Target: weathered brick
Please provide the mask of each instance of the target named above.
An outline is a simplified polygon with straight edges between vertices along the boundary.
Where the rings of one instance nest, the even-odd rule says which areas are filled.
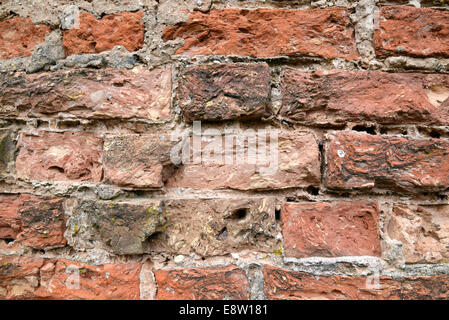
[[[234,266],[228,266],[217,268],[195,268],[185,269],[155,270],[154,272],[158,288],[156,298],[160,300],[237,300],[248,299],[248,281],[244,271]]]
[[[271,133],[268,129],[266,133],[256,131],[254,136],[262,141],[266,138],[266,150],[258,147],[258,152],[267,156],[258,161],[249,161],[248,145],[255,146],[244,141],[249,135],[242,134],[228,135],[227,138],[235,137],[234,148],[228,148],[226,140],[221,144],[225,150],[220,148],[219,153],[198,163],[192,162],[181,165],[168,180],[166,186],[176,188],[211,189],[221,189],[228,188],[242,190],[269,189],[280,189],[294,187],[302,187],[320,184],[320,156],[317,140],[310,131],[293,131],[289,132],[283,131],[276,132],[278,141],[271,140]],[[215,135],[212,140],[203,139],[201,148],[204,156],[210,148],[215,149],[219,144]],[[234,159],[231,163],[227,162],[226,158]],[[277,156],[277,162],[273,158]]]
[[[0,59],[7,59],[21,57],[31,56],[32,52],[37,45],[45,40],[45,38],[50,32],[50,27],[45,25],[34,25],[30,18],[14,17],[0,22]]]
[[[63,199],[59,198],[42,197],[38,197],[26,194],[18,195],[1,195],[0,200],[0,238],[16,240],[22,244],[37,249],[59,247],[63,246],[67,243],[64,237],[65,227],[65,222],[63,206]]]
[[[393,208],[392,216],[386,228],[388,236],[392,239],[398,240],[402,243],[402,247],[406,263],[428,263],[445,262],[449,261],[449,205],[407,205],[395,204]]]
[[[0,256],[0,299],[56,299],[60,300],[85,299],[117,299],[128,300],[139,299],[139,276],[141,267],[141,263],[117,264],[110,264],[95,266],[63,259],[56,260],[24,257]],[[75,283],[77,273],[79,277],[79,285]]]
[[[301,258],[311,256],[331,257],[342,256],[358,256],[363,255],[380,256],[379,213],[378,206],[376,202],[348,201],[336,201],[332,202],[300,203],[284,203],[281,214],[283,226],[283,232],[285,256]]]
[[[341,300],[411,300],[434,299],[447,299],[449,296],[449,277],[446,275],[422,276],[399,278],[394,279],[390,277],[381,276],[378,283],[380,287],[376,288],[368,285],[375,285],[370,278],[359,276],[316,276],[311,274],[291,271],[270,266],[266,266],[263,271],[264,275],[264,290],[265,294],[268,299],[287,299],[291,300],[295,299],[306,300],[312,299],[316,300],[320,299]]]
[[[92,133],[80,132],[65,132],[61,133],[42,131],[31,133],[21,133],[18,143],[19,153],[16,160],[16,169],[18,177],[22,179],[32,180],[55,181],[100,181],[102,176],[102,168],[101,161],[103,140],[97,135]]]
[[[15,239],[21,231],[21,220],[19,215],[19,211],[25,200],[29,199],[29,195],[21,194],[23,195],[5,195],[1,194],[0,197],[0,239]]]
[[[268,114],[269,108],[271,87],[270,85],[271,79],[268,65],[264,63],[242,65],[228,64],[210,65],[196,66],[185,69],[181,74],[178,86],[178,97],[180,106],[185,120],[189,122],[196,120],[215,121],[225,120],[261,118],[263,116]]]
[[[0,93],[0,116],[5,117],[46,117],[100,119],[120,118],[118,119],[139,118],[154,121],[167,120],[170,116],[171,92],[171,71],[167,68],[159,68],[149,71],[141,67],[137,67],[132,70],[118,69],[106,69],[100,70],[82,69],[33,74],[17,73],[13,74],[5,73],[0,73],[0,85],[2,89]]]
[[[377,55],[381,56],[396,55],[408,55],[420,57],[430,57],[432,56],[449,57],[449,12],[423,8],[416,8],[409,6],[385,6],[380,9],[379,27],[374,34],[374,46]]]
[[[331,136],[328,153],[328,167],[325,181],[326,187],[343,189],[360,188],[369,188],[376,187],[393,189],[403,192],[436,191],[446,189],[449,185],[449,143],[439,139],[420,139],[392,136],[376,136],[355,132],[340,132]]]
[[[44,263],[44,259],[39,258],[21,257],[8,256],[0,255],[0,299],[32,299],[36,298],[36,291],[39,287],[39,272]]]
[[[175,143],[171,140],[169,135],[124,135],[122,136],[110,136],[105,139],[104,150],[104,178],[105,182],[122,186],[131,186],[143,188],[159,188],[163,187],[164,183],[173,172],[174,166],[170,158],[170,152]]]
[[[288,68],[283,71],[282,78],[283,105],[279,114],[284,118],[294,121],[306,122],[316,124],[341,124],[350,121],[374,121],[381,124],[414,123],[447,125],[449,121],[449,76],[436,74],[400,73],[393,73],[358,71],[323,71],[305,72]]]
[[[276,202],[274,198],[267,197],[258,199],[245,198],[233,199],[189,199],[165,200],[164,215],[166,222],[163,231],[151,237],[146,250],[150,252],[180,254],[188,255],[193,252],[202,256],[210,256],[223,255],[244,250],[254,250],[271,253],[280,249],[280,242],[277,236],[280,231],[275,219],[275,212]]]
[[[143,12],[124,12],[107,15],[97,20],[94,16],[86,12],[79,14],[79,28],[73,28],[63,32],[63,45],[67,55],[87,53],[97,53],[109,50],[118,45],[125,47],[128,51],[133,52],[143,47],[145,28],[142,20]]]
[[[163,38],[167,40],[182,38],[185,42],[175,53],[183,55],[231,55],[264,57],[287,56],[319,56],[327,58],[343,58],[349,60],[358,59],[359,55],[356,49],[354,37],[354,32],[347,9],[341,8],[302,10],[270,9],[245,10],[237,9],[216,9],[207,13],[195,12],[189,15],[189,21],[165,28]]]
[[[116,254],[140,254],[144,252],[145,242],[151,235],[161,230],[165,222],[163,202],[154,200],[138,201],[140,202],[122,201],[118,202],[110,201],[105,201],[73,199],[72,203],[67,205],[69,208],[68,230],[67,237],[69,245],[80,250],[95,248],[99,247]]]

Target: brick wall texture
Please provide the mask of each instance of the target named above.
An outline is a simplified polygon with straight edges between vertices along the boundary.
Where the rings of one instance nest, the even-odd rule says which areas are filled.
[[[0,299],[430,299],[449,299],[449,5],[447,1],[311,0],[173,0],[85,1],[47,0],[7,1],[0,1]]]

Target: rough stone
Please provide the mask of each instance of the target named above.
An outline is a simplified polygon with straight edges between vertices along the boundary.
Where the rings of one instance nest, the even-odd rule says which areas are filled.
[[[12,130],[0,128],[0,177],[4,176],[6,174],[8,167],[9,162],[13,159],[14,146],[11,131]]]
[[[327,257],[350,256],[380,256],[379,211],[377,203],[356,201],[335,201],[331,202],[299,203],[284,203],[281,214],[283,226],[283,232],[285,256],[300,258],[312,256]]]
[[[21,133],[18,143],[19,153],[16,160],[16,166],[17,176],[22,179],[30,180],[53,181],[92,181],[97,182],[101,180],[102,174],[102,166],[101,162],[103,141],[96,134],[83,132],[66,132],[60,133],[54,132],[39,131],[32,133]]]
[[[259,118],[269,113],[271,87],[270,86],[271,79],[268,65],[264,63],[258,64],[235,65],[227,64],[196,66],[185,69],[181,74],[178,86],[178,100],[184,116],[184,120],[189,122],[197,120],[208,121],[214,121]]]
[[[61,34],[58,30],[58,32],[54,32],[47,36],[45,42],[38,44],[32,54],[30,63],[25,70],[29,73],[37,72],[43,69],[48,70],[51,66],[56,64],[58,60],[65,58],[65,54],[64,50],[62,46]]]
[[[272,9],[243,10],[239,9],[215,9],[207,13],[195,12],[190,15],[188,22],[180,23],[175,26],[165,28],[163,37],[165,41],[182,38],[185,42],[175,53],[182,55],[231,55],[265,57],[306,55],[307,56],[319,56],[327,58],[343,58],[349,60],[355,60],[360,58],[355,46],[354,33],[349,17],[349,12],[342,8],[302,10]]]
[[[244,271],[234,266],[217,268],[196,268],[186,269],[156,270],[154,272],[158,287],[157,296],[157,300],[241,300],[248,299],[248,281]]]

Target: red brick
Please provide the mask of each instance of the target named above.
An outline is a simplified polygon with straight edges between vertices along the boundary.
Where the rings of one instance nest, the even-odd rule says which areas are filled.
[[[0,238],[5,239],[12,239],[17,241],[24,245],[37,249],[56,247],[60,247],[65,245],[66,241],[64,237],[65,227],[65,222],[63,206],[63,199],[60,198],[38,197],[26,194],[19,195],[1,195],[0,200]]]
[[[358,256],[363,255],[380,256],[379,215],[378,203],[370,202],[364,202],[337,201],[333,202],[299,203],[284,203],[281,215],[283,226],[283,233],[285,256],[301,258],[311,256],[333,257],[342,256]]]
[[[21,231],[21,220],[19,214],[19,210],[23,204],[24,201],[30,197],[29,195],[0,195],[0,239],[15,239]]]
[[[212,121],[260,118],[268,114],[269,110],[271,86],[271,78],[268,65],[264,63],[239,65],[240,64],[227,64],[196,66],[185,69],[181,74],[178,86],[178,95],[179,103],[183,113],[184,119],[189,122],[196,120]]]
[[[0,59],[6,59],[31,56],[32,52],[37,45],[45,40],[45,38],[50,32],[50,27],[45,25],[33,25],[31,18],[16,17],[0,22]]]
[[[444,57],[449,57],[449,12],[423,8],[416,8],[409,6],[386,6],[381,8],[379,23],[379,29],[376,30],[374,36],[374,45],[377,55],[381,56],[396,55],[407,55],[419,57],[431,57],[435,56]]]
[[[104,119],[117,118],[121,119],[138,118],[154,121],[167,120],[170,116],[171,92],[171,71],[167,68],[160,68],[150,71],[141,67],[137,67],[132,70],[112,69],[95,70],[89,69],[81,69],[28,75],[24,73],[4,73],[0,74],[1,91],[0,98],[4,107],[0,109],[0,114],[4,117],[51,117],[66,118],[71,117],[91,119]]]
[[[401,242],[406,263],[426,263],[449,262],[449,205],[409,205],[395,204],[393,208],[392,216],[386,228],[389,237]]]
[[[39,258],[19,257],[0,255],[0,299],[36,299],[36,291],[39,287],[39,272],[44,263],[44,259]]]
[[[197,268],[183,269],[161,270],[155,270],[154,272],[158,288],[156,299],[161,300],[237,300],[248,299],[248,281],[244,271],[234,266],[214,268]]]
[[[38,249],[53,247],[60,247],[65,245],[66,241],[64,237],[65,227],[65,221],[63,203],[63,199],[43,198],[31,197],[29,200],[25,201],[19,211],[22,227],[22,231],[17,238],[22,244]]]
[[[97,53],[109,50],[118,45],[125,47],[128,51],[132,52],[142,48],[144,41],[144,36],[145,30],[142,20],[143,12],[125,12],[107,15],[98,20],[94,16],[86,12],[82,12],[79,17],[79,28],[73,28],[63,32],[63,45],[67,55],[87,53]]]
[[[349,16],[349,12],[345,9],[339,8],[331,8],[327,9],[300,10],[270,9],[245,10],[237,9],[216,9],[207,13],[195,12],[190,15],[188,21],[165,29],[163,37],[165,41],[182,37],[184,44],[175,53],[183,55],[231,55],[264,57],[287,56],[319,56],[327,58],[343,58],[349,60],[358,59],[359,55],[355,47],[354,33]]]
[[[341,124],[351,121],[374,121],[380,124],[415,123],[445,125],[449,123],[449,75],[406,73],[393,73],[358,71],[324,71],[304,72],[289,68],[283,71],[282,78],[282,85],[283,103],[280,114],[283,118],[294,121],[325,124]]]
[[[67,132],[61,133],[53,132],[39,131],[34,133],[21,133],[18,143],[19,153],[16,160],[16,166],[17,176],[22,179],[31,180],[54,181],[100,181],[102,176],[102,166],[101,164],[103,140],[95,134],[84,132]]]
[[[139,279],[141,263],[115,264],[109,264],[94,266],[69,260],[57,259],[47,259],[6,256],[0,256],[0,299],[47,299],[70,300],[80,299],[97,300],[112,299],[129,300],[140,299]],[[79,287],[74,286],[73,277],[75,267],[79,272]]]
[[[312,132],[298,130],[289,132],[283,131],[278,132],[278,142],[272,142],[277,149],[270,150],[269,132],[261,133],[257,137],[267,137],[266,163],[260,162],[252,165],[247,159],[248,151],[248,145],[244,142],[233,145],[242,146],[244,156],[236,150],[226,147],[226,140],[221,144],[225,150],[217,157],[218,161],[203,161],[197,164],[193,162],[180,166],[168,180],[166,186],[176,188],[211,189],[223,189],[228,188],[240,190],[277,189],[315,185],[320,184],[320,155],[317,141]],[[212,141],[203,140],[202,151],[207,150],[208,145],[211,149],[219,138],[215,136]],[[233,164],[226,164],[223,157],[234,157]],[[236,134],[236,141],[245,138],[245,135]],[[278,163],[271,157],[278,155]],[[265,171],[270,165],[273,170]]]
[[[267,299],[280,300],[280,299],[299,300],[319,300],[323,299],[338,300],[412,300],[435,299],[447,299],[449,296],[449,277],[446,275],[422,276],[399,278],[392,279],[391,277],[381,276],[379,280],[379,287],[377,289],[367,286],[367,282],[372,285],[372,279],[363,276],[316,276],[311,274],[291,271],[270,266],[266,266],[263,271],[264,275],[264,291]]]
[[[392,136],[377,136],[355,132],[342,132],[331,135],[328,152],[328,168],[325,180],[326,187],[343,189],[360,188],[369,188],[376,187],[392,189],[403,192],[436,191],[446,189],[449,185],[449,143],[439,139],[420,139]]]
[[[143,188],[160,188],[164,186],[164,183],[173,172],[174,166],[170,158],[170,152],[175,143],[170,140],[170,135],[124,135],[122,136],[110,136],[105,139],[105,152],[104,167],[105,182],[122,186],[131,186]]]

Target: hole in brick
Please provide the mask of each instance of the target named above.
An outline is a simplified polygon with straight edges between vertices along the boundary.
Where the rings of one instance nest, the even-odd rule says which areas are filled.
[[[429,137],[436,138],[440,138],[441,136],[441,135],[438,131],[434,130],[431,130],[429,134],[431,136]]]
[[[2,239],[8,244],[15,241],[15,239],[11,238],[4,238],[6,239]]]
[[[64,173],[64,169],[60,167],[56,166],[52,166],[47,169],[52,170],[53,170],[57,171],[61,173]]]
[[[222,229],[216,239],[219,240],[224,240],[227,236],[228,235],[227,228],[226,227],[222,228]]]
[[[159,231],[152,234],[145,239],[145,244],[151,247],[151,243],[158,240],[162,239],[164,233]]]
[[[46,253],[44,249],[40,249],[39,252],[43,254],[45,254]]]
[[[248,209],[244,208],[240,209],[239,209],[233,212],[232,216],[231,214],[231,219],[240,220],[244,219],[247,215],[248,211]]]
[[[281,210],[279,209],[275,209],[275,220],[279,221],[281,218]]]
[[[381,127],[379,131],[381,135],[388,134],[397,134],[404,135],[404,136],[408,135],[407,129],[405,128],[397,128]]]
[[[313,186],[310,186],[306,188],[306,192],[310,194],[315,196],[319,195],[319,189]]]
[[[58,122],[58,128],[62,129],[66,129],[75,128],[81,124],[81,122],[77,120],[64,120],[66,121],[62,121]]]
[[[370,126],[360,125],[356,125],[351,129],[360,132],[365,132],[369,134],[374,135],[376,134],[376,129],[374,125]]]

